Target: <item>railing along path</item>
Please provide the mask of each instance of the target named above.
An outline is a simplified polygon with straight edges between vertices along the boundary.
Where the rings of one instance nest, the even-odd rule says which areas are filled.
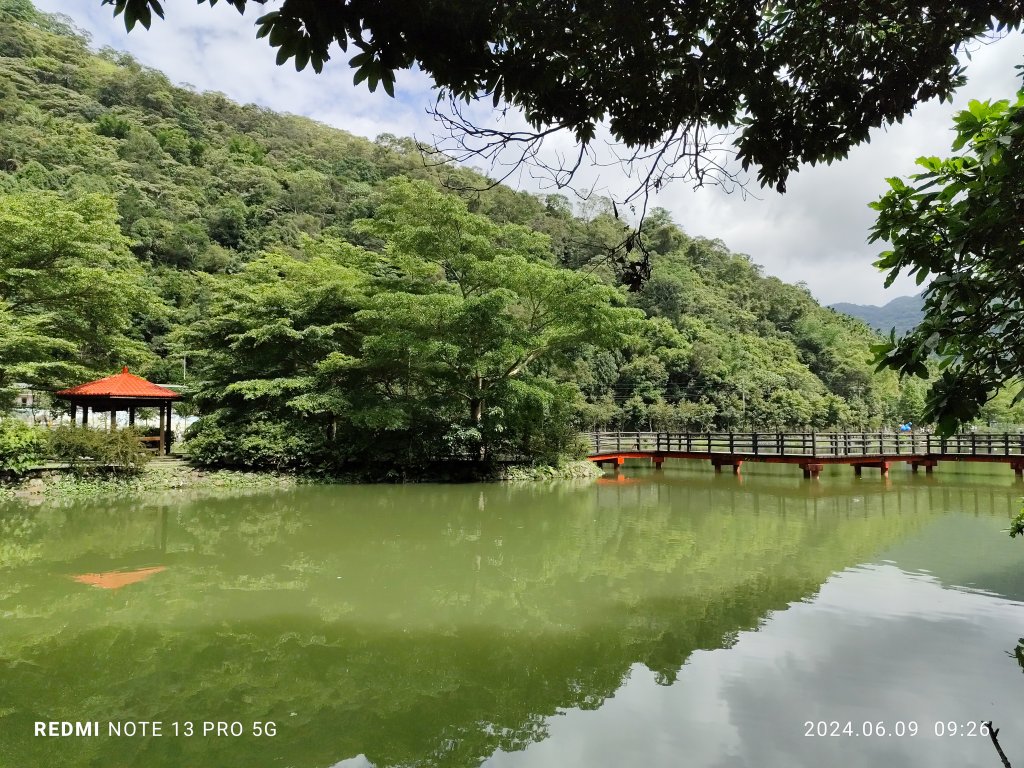
[[[743,461],[799,464],[804,470],[805,476],[817,476],[824,464],[850,464],[859,474],[862,466],[877,467],[886,475],[891,462],[902,461],[910,463],[915,471],[923,465],[929,473],[938,461],[980,461],[1008,463],[1020,477],[1024,471],[1024,434],[969,433],[941,436],[924,433],[848,432],[748,433],[726,432],[590,432],[588,436],[590,443],[590,459],[600,465],[607,461],[620,466],[626,458],[650,458],[658,468],[665,458],[709,459],[718,471],[724,466],[732,466],[736,472]]]

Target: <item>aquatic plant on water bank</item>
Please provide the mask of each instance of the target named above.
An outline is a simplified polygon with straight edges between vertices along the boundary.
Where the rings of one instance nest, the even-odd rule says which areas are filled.
[[[49,470],[42,476],[32,478],[2,489],[2,498],[21,498],[72,499],[108,496],[145,495],[168,491],[201,491],[215,489],[267,489],[291,486],[304,480],[294,475],[226,470],[207,471],[194,468],[182,461],[169,462],[153,462],[135,475],[99,474],[81,475],[59,470]]]
[[[592,462],[585,460],[579,460],[565,463],[559,466],[513,466],[505,469],[500,479],[511,482],[527,482],[545,480],[576,479],[596,478],[602,475],[603,471]]]
[[[556,466],[514,466],[492,467],[485,473],[468,471],[467,466],[458,472],[434,472],[430,474],[403,475],[395,470],[351,472],[345,475],[319,476],[225,469],[210,470],[193,467],[182,461],[150,463],[137,474],[129,476],[114,473],[81,475],[55,469],[47,471],[43,476],[20,479],[18,483],[0,487],[0,499],[25,498],[52,499],[72,499],[114,496],[144,495],[169,491],[201,491],[221,489],[271,489],[293,486],[297,484],[435,482],[533,482],[549,480],[588,479],[600,476],[601,470],[588,461],[575,461]]]

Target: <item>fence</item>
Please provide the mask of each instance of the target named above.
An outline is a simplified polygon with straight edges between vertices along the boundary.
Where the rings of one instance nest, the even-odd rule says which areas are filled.
[[[965,456],[1024,456],[1024,434],[1010,434],[968,433],[944,436],[921,433],[836,433],[832,432],[766,433],[707,432],[693,433],[642,432],[589,432],[591,455],[625,452],[740,455],[757,457],[784,456],[821,458],[866,456],[873,457],[906,456],[952,457]]]

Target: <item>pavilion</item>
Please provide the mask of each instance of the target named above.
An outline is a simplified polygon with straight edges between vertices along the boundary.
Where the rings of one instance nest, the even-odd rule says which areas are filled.
[[[181,399],[181,395],[173,390],[156,385],[139,376],[130,373],[125,365],[121,373],[55,392],[56,397],[70,401],[72,424],[76,421],[78,405],[82,407],[81,424],[87,427],[89,408],[96,412],[110,412],[110,429],[116,429],[116,412],[128,411],[128,426],[134,426],[137,408],[158,407],[160,416],[160,431],[157,454],[169,455],[170,449],[171,412],[172,402]]]

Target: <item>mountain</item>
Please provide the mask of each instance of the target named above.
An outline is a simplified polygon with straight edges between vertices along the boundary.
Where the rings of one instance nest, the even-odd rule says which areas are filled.
[[[455,306],[484,290],[478,285],[460,293],[451,282],[453,258],[484,265],[502,252],[607,285],[615,302],[643,312],[631,339],[608,349],[594,342],[555,348],[544,335],[535,348],[515,337],[479,358],[524,348],[526,363],[505,369],[538,385],[509,384],[504,409],[488,406],[497,426],[507,430],[515,417],[535,425],[567,413],[576,427],[666,430],[865,426],[893,421],[900,390],[896,376],[872,371],[870,347],[878,338],[865,324],[820,306],[806,289],[765,275],[756,263],[717,240],[689,236],[661,208],[650,211],[642,228],[653,275],[641,285],[631,280],[640,248],[623,248],[628,229],[611,205],[593,201],[578,209],[562,195],[534,195],[497,185],[468,168],[426,163],[413,140],[384,134],[372,141],[308,119],[172,85],[164,75],[109,47],[96,51],[64,18],[36,12],[25,0],[0,0],[0,388],[19,380],[43,390],[79,382],[68,371],[112,372],[124,364],[153,381],[182,382],[185,355],[190,381],[210,381],[203,359],[212,350],[186,346],[183,332],[210,320],[210,312],[246,297],[252,311],[239,320],[271,318],[260,331],[298,333],[281,314],[322,287],[327,275],[302,265],[329,264],[354,287],[336,295],[343,316],[320,317],[316,328],[347,334],[344,372],[367,371],[369,348],[410,350],[413,341],[388,337],[395,323],[371,327],[367,318],[437,295]],[[372,424],[403,425],[449,401],[448,380],[393,381],[382,376],[371,383],[380,408]],[[292,359],[288,375],[270,376],[281,355],[295,350],[282,343],[266,360],[267,379],[238,402],[260,414],[265,393],[307,386],[323,361],[315,356]],[[308,408],[311,429],[339,430],[357,392],[341,391],[332,403],[287,393],[282,408]],[[517,323],[534,315],[523,302],[530,285],[506,274],[507,290],[488,294],[495,306],[516,306],[495,334],[513,334]],[[449,358],[428,361],[431,375],[480,352],[468,343],[454,352],[448,337],[428,349],[453,352]],[[74,222],[75,240],[48,251],[48,233]],[[417,250],[431,231],[450,238],[451,252]],[[408,334],[438,333],[414,313],[407,313]],[[303,431],[269,421],[265,427],[283,440]],[[55,303],[52,291],[82,284],[71,302]],[[32,242],[43,250],[33,258],[4,243]],[[394,202],[405,178],[422,192]],[[62,266],[59,276],[37,274],[48,258]],[[401,221],[385,233],[384,220],[398,209]],[[4,356],[10,348],[22,355],[15,367]],[[34,298],[4,293],[15,284]],[[298,273],[310,279],[308,290],[293,281]],[[104,293],[92,285],[106,276]],[[385,307],[380,292],[395,298]]]
[[[841,303],[830,305],[832,309],[859,319],[883,334],[887,334],[894,327],[898,336],[916,327],[923,317],[923,293],[913,296],[899,297],[882,306]]]

